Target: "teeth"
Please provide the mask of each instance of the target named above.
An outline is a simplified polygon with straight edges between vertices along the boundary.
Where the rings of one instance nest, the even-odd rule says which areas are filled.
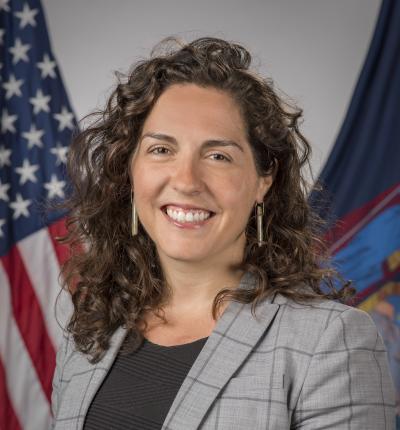
[[[190,211],[185,213],[185,212],[177,210],[175,210],[171,208],[167,208],[166,212],[167,212],[168,216],[177,221],[182,223],[183,222],[196,222],[203,221],[210,217],[211,214],[209,212],[199,211]]]

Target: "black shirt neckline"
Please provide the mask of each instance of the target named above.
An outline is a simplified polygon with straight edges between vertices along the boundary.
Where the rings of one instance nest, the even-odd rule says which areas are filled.
[[[152,342],[146,338],[144,338],[144,343],[146,343],[152,346],[156,347],[160,349],[169,349],[187,347],[192,346],[198,343],[200,343],[204,342],[208,339],[208,335],[207,337],[201,338],[194,341],[182,344],[174,345],[167,346],[158,344]]]

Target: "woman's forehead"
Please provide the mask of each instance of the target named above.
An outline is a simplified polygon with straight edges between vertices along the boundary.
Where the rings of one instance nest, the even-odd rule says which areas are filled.
[[[186,84],[182,85],[173,85],[162,93],[146,119],[143,129],[143,134],[150,131],[155,132],[161,127],[164,131],[177,132],[190,128],[194,128],[198,131],[202,130],[213,133],[225,133],[237,135],[243,135],[244,131],[243,119],[240,112],[240,108],[232,97],[226,92],[210,87],[205,88],[192,84]],[[221,136],[219,137],[232,138],[236,136]]]

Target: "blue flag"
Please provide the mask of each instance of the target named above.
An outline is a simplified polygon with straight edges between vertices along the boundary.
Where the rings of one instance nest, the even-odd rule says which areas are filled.
[[[371,314],[386,344],[392,374],[399,398],[400,394],[400,196],[400,2],[396,0],[383,0],[374,35],[348,111],[337,140],[318,180],[325,191],[314,190],[310,197],[311,203],[328,223],[327,237],[334,263],[345,278],[352,280],[357,292],[356,300],[351,303]]]

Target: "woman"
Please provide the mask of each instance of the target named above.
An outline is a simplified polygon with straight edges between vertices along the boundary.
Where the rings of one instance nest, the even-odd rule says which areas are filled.
[[[347,284],[338,292],[333,285],[337,276],[329,267],[317,234],[320,223],[307,204],[306,185],[300,170],[309,160],[310,146],[297,128],[301,112],[285,104],[273,89],[272,83],[249,70],[251,56],[242,46],[213,38],[202,38],[137,63],[127,79],[120,82],[98,119],[77,136],[69,152],[69,172],[74,184],[70,200],[69,241],[73,247],[85,242],[85,253],[75,253],[63,269],[65,284],[72,294],[74,311],[58,354],[52,402],[56,429],[295,429],[392,429],[394,425],[394,393],[383,342],[368,314],[342,303],[355,292]]]

